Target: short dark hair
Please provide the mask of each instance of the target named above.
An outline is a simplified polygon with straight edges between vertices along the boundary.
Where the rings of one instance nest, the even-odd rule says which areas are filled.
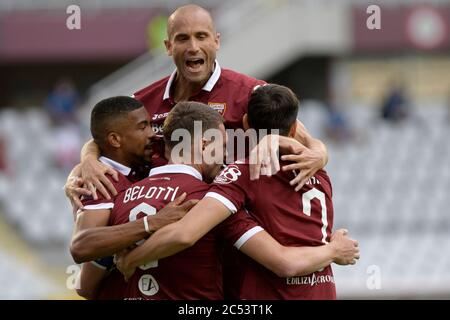
[[[287,136],[292,126],[296,121],[299,107],[299,101],[295,94],[288,88],[284,86],[275,84],[268,84],[259,87],[254,90],[250,97],[248,105],[248,122],[250,127],[256,130],[263,129],[271,130],[272,129],[278,129],[280,135]]]
[[[101,100],[101,101],[96,104],[92,110],[91,115],[90,128],[92,136],[97,145],[101,148],[105,146],[108,133],[113,130],[117,120],[123,117],[130,112],[143,107],[143,104],[139,101],[133,98],[126,96],[116,96]]]
[[[220,124],[223,124],[223,117],[215,110],[207,105],[202,103],[189,101],[190,102],[183,102],[177,103],[175,107],[170,112],[164,122],[163,133],[165,143],[171,150],[179,141],[172,141],[171,137],[173,132],[178,129],[186,129],[191,135],[192,138],[194,134],[194,121],[202,121],[202,133],[209,129],[218,128]]]

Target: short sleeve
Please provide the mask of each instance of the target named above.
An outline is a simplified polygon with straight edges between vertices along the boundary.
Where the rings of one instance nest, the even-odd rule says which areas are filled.
[[[214,229],[215,235],[219,237],[229,243],[233,245],[239,250],[242,245],[248,240],[263,229],[252,217],[246,210],[242,209],[230,216],[221,223]]]
[[[234,213],[244,206],[247,198],[247,194],[251,188],[251,182],[249,178],[249,168],[247,164],[233,163],[235,164],[228,165],[215,179],[208,192],[204,197],[209,197],[214,198],[223,204],[233,213]]]
[[[98,199],[94,200],[92,196],[82,197],[81,201],[83,205],[83,209],[87,210],[91,210],[112,209],[114,206],[114,199],[109,199],[104,198],[100,192],[97,192]],[[120,193],[131,185],[131,182],[123,175],[119,174],[119,181],[115,181],[110,175],[107,176],[116,189],[118,193]]]

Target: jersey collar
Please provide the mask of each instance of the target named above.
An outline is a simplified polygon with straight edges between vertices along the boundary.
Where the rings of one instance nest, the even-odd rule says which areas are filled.
[[[128,176],[132,169],[115,161],[111,159],[104,156],[99,157],[99,161],[105,164],[110,166],[114,169],[118,171],[125,176]]]
[[[213,73],[207,82],[203,87],[202,90],[204,90],[210,92],[212,90],[219,79],[221,74],[221,68],[217,60],[215,60],[215,68]],[[176,68],[172,73],[166,85],[164,94],[163,99],[164,100],[169,99],[170,95],[170,90],[177,73],[177,72]]]
[[[187,165],[181,164],[168,164],[170,165],[166,165],[151,169],[149,176],[150,177],[159,174],[168,174],[166,173],[174,174],[178,173],[183,174],[187,174],[192,176],[202,181],[202,176],[200,172],[196,169],[193,167]]]

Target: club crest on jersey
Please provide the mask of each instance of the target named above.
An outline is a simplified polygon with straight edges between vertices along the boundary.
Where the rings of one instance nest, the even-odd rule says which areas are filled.
[[[226,103],[208,102],[208,105],[212,108],[218,112],[220,113],[218,114],[224,115],[224,114],[226,110]]]
[[[241,176],[241,172],[239,169],[236,165],[230,165],[222,171],[220,175],[215,178],[214,182],[218,184],[229,184],[238,180],[239,176]]]

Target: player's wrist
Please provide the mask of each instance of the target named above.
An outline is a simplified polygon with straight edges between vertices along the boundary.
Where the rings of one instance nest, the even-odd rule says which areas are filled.
[[[322,169],[323,168],[324,168],[328,162],[328,153],[326,147],[319,141],[311,147],[311,150],[315,151],[318,155],[319,161]]]
[[[82,155],[80,161],[81,159],[81,164],[88,162],[98,161],[98,156],[96,154],[92,153],[88,153],[84,155]]]
[[[143,219],[144,228],[147,234],[151,235],[152,234],[153,234],[155,230],[153,224],[150,219],[149,219],[147,215],[146,215]]]
[[[325,245],[325,249],[326,249],[328,255],[333,262],[335,262],[338,258],[338,249],[335,242],[331,242]]]

